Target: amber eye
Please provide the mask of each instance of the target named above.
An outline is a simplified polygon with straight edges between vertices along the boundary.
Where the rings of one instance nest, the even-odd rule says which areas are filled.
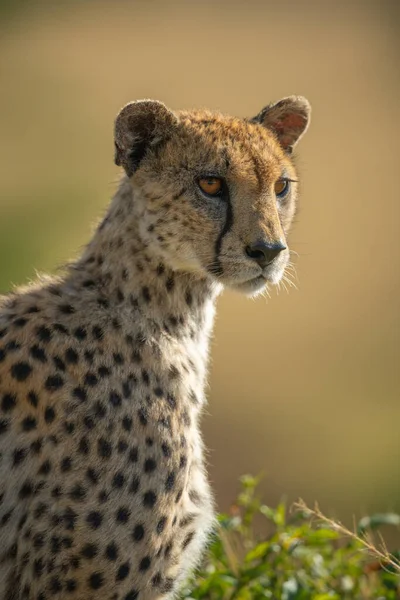
[[[203,177],[198,180],[198,184],[201,190],[206,194],[210,196],[217,196],[221,193],[222,189],[222,179],[215,177]]]
[[[281,179],[277,181],[276,180],[274,189],[276,197],[283,197],[288,193],[290,184],[289,180],[285,179]]]

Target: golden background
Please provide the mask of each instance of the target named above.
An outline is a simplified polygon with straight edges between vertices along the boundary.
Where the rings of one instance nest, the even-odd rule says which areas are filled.
[[[290,241],[297,253],[298,289],[255,301],[227,292],[220,301],[212,351],[209,402],[202,424],[209,453],[209,471],[220,509],[226,509],[236,492],[239,474],[265,472],[264,489],[267,502],[276,502],[285,492],[291,501],[300,495],[310,502],[317,499],[325,510],[345,518],[371,510],[400,509],[399,244],[400,213],[399,188],[399,5],[394,1],[275,1],[217,2],[129,1],[15,2],[0,5],[0,292],[34,277],[35,270],[50,271],[75,254],[88,239],[94,222],[103,213],[119,175],[113,163],[112,120],[121,106],[132,99],[159,98],[172,108],[208,107],[237,115],[252,116],[271,101],[290,94],[304,94],[313,105],[312,126],[298,148],[302,190],[299,214]]]

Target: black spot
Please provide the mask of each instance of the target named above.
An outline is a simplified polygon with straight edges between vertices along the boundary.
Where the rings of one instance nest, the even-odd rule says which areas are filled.
[[[192,306],[193,302],[193,297],[190,291],[187,291],[185,295],[185,299],[186,303],[189,307]]]
[[[96,529],[100,527],[102,523],[103,518],[102,514],[98,511],[91,511],[87,516],[86,520],[92,529]]]
[[[142,295],[145,302],[148,303],[151,301],[151,295],[148,287],[146,286],[142,288]]]
[[[63,372],[65,372],[66,369],[64,361],[58,356],[54,356],[53,358],[53,362],[56,368],[57,369]]]
[[[130,515],[130,510],[126,507],[121,507],[117,510],[116,515],[116,521],[119,523],[127,523],[129,519]]]
[[[86,490],[80,483],[76,483],[69,493],[70,498],[73,500],[77,501],[81,501],[85,499],[86,495]]]
[[[102,378],[106,377],[111,375],[111,369],[105,366],[106,365],[101,365],[98,369],[98,375]]]
[[[52,489],[51,494],[53,498],[60,498],[62,495],[62,488],[61,490],[60,486],[56,486]]]
[[[67,363],[72,364],[77,364],[78,360],[78,353],[72,348],[68,348],[65,352],[65,359]]]
[[[128,443],[124,440],[119,440],[118,443],[117,448],[119,453],[121,454],[125,452],[128,448]]]
[[[89,443],[86,437],[84,435],[79,442],[78,450],[81,454],[85,455],[89,454],[90,446],[89,448]]]
[[[13,321],[13,324],[17,327],[21,328],[21,327],[25,326],[28,321],[27,319],[23,317],[19,317]]]
[[[138,461],[139,452],[137,447],[132,447],[130,450],[129,454],[129,458],[130,462],[135,463]]]
[[[96,284],[94,280],[90,279],[89,279],[82,281],[82,286],[85,288],[91,288],[95,287]]]
[[[17,399],[15,395],[7,393],[3,397],[1,405],[3,412],[9,412],[15,408]]]
[[[37,345],[35,345],[30,348],[30,353],[31,357],[38,361],[42,363],[44,363],[47,361],[47,357],[45,352],[42,348]]]
[[[118,557],[118,550],[117,545],[113,542],[112,542],[107,545],[105,552],[105,554],[108,560],[115,561]]]
[[[96,572],[92,574],[91,574],[88,581],[89,585],[90,588],[96,590],[102,587],[104,582],[104,577],[102,573]]]
[[[22,486],[19,491],[19,495],[18,493],[20,499],[24,499],[32,495],[34,491],[34,487],[32,482],[28,481],[26,481]]]
[[[62,589],[62,585],[60,581],[57,577],[53,577],[50,579],[50,583],[49,588],[51,593],[54,594],[55,594],[61,591]]]
[[[77,340],[78,339],[80,341],[85,340],[87,336],[87,334],[86,330],[82,327],[77,327],[74,331],[73,333]]]
[[[126,416],[122,419],[122,424],[124,429],[129,432],[130,430],[131,432],[133,422],[131,418]]]
[[[44,566],[43,559],[41,558],[37,559],[35,559],[33,565],[33,569],[34,577],[36,578],[40,578],[42,575],[44,570]]]
[[[159,587],[162,581],[162,577],[160,572],[157,572],[153,577],[151,581],[153,587]]]
[[[86,472],[86,476],[89,480],[91,483],[96,484],[98,483],[100,477],[98,472],[94,469],[90,467],[91,468],[88,468]]]
[[[158,397],[162,397],[164,393],[161,387],[156,387],[154,390],[154,394]]]
[[[81,387],[76,387],[73,391],[73,396],[83,402],[87,400],[87,393],[85,389]]]
[[[37,424],[37,422],[35,418],[31,416],[27,416],[22,422],[21,425],[22,430],[26,432],[30,431],[36,428]]]
[[[66,591],[68,592],[72,592],[76,590],[77,588],[77,584],[76,580],[72,579],[67,579],[65,583],[66,583]]]
[[[168,292],[171,292],[174,288],[175,286],[175,282],[173,277],[171,275],[166,281],[166,288]]]
[[[159,521],[156,528],[157,534],[161,534],[163,531],[165,527],[167,521],[167,517],[163,516]]]
[[[39,519],[43,516],[48,512],[48,507],[47,505],[43,503],[39,503],[35,509],[34,511],[34,515],[35,519]]]
[[[75,313],[75,309],[72,305],[68,304],[63,304],[59,306],[59,309],[62,314],[70,315]]]
[[[174,472],[170,472],[167,477],[165,484],[165,488],[167,492],[171,491],[173,488],[175,484],[176,476]]]
[[[6,354],[5,350],[1,348],[0,349],[0,362],[3,362],[5,360]]]
[[[172,453],[170,446],[166,443],[163,443],[161,447],[162,451],[164,456],[168,458],[171,457]]]
[[[136,494],[139,489],[140,485],[140,481],[138,477],[136,476],[134,476],[132,480],[129,488],[129,492],[133,494]]]
[[[138,415],[140,423],[144,426],[146,426],[148,422],[146,409],[142,408],[138,410]]]
[[[19,362],[12,365],[11,370],[11,376],[18,381],[22,382],[26,380],[32,372],[32,368],[28,363],[24,362]]]
[[[140,571],[146,571],[150,568],[151,564],[151,558],[148,556],[146,556],[140,561],[139,568]]]
[[[96,385],[98,383],[98,379],[96,375],[94,373],[90,372],[88,372],[85,376],[84,380],[86,385],[88,385],[92,387]]]
[[[82,548],[81,553],[85,558],[91,559],[95,557],[98,553],[98,548],[95,544],[91,543],[88,543]]]
[[[83,422],[86,428],[90,430],[94,428],[95,427],[95,423],[93,418],[89,415],[88,415],[84,417]]]
[[[115,474],[112,481],[112,486],[115,488],[122,488],[125,482],[125,478],[123,474],[120,472],[119,472]]]
[[[112,452],[112,447],[110,443],[106,440],[104,438],[100,438],[97,445],[99,457],[100,456],[104,458],[108,458],[111,456]]]
[[[116,580],[119,581],[124,580],[128,575],[130,571],[130,566],[128,562],[127,562],[123,564],[119,567],[116,577]]]
[[[133,589],[125,596],[124,600],[137,600],[139,596],[139,592],[137,590]]]
[[[138,350],[134,350],[132,353],[131,357],[133,362],[137,364],[141,363],[142,359],[140,352]]]
[[[147,458],[144,464],[144,469],[145,473],[150,473],[154,471],[156,469],[157,465],[156,461],[154,459],[150,458],[148,460]]]
[[[63,425],[64,425],[64,429],[66,432],[67,433],[71,435],[75,430],[75,423],[74,423],[70,421],[65,421]]]
[[[38,337],[41,341],[46,343],[50,341],[52,336],[50,329],[45,326],[41,326],[37,328],[36,332]]]
[[[93,364],[94,359],[94,355],[95,355],[94,351],[86,350],[85,349],[84,356],[85,360],[90,364]]]
[[[42,445],[42,441],[40,438],[31,443],[31,449],[34,454],[39,454],[40,450],[41,452]]]
[[[179,468],[182,469],[186,467],[187,463],[187,457],[184,455],[182,455],[180,459],[180,461]]]
[[[101,307],[106,309],[109,308],[109,301],[107,299],[103,298],[98,298],[97,302]]]
[[[99,401],[97,401],[94,405],[94,414],[97,418],[101,419],[104,418],[107,413],[107,411],[104,405]]]
[[[142,378],[143,382],[145,385],[149,385],[150,381],[150,378],[148,373],[147,370],[143,369],[141,375],[142,373]]]
[[[54,408],[50,407],[47,407],[45,410],[44,417],[47,424],[48,422],[48,424],[53,422],[55,418],[55,412]]]
[[[96,340],[101,340],[103,337],[104,333],[101,327],[97,326],[93,326],[92,330],[93,336]]]
[[[68,329],[63,325],[59,323],[57,323],[53,325],[54,330],[58,331],[59,332],[64,334],[68,334]]]
[[[110,394],[109,399],[110,403],[115,407],[117,407],[121,406],[122,402],[122,398],[121,397],[117,392],[113,391]]]
[[[119,353],[113,353],[113,359],[116,364],[121,365],[124,363],[124,359],[122,355]]]
[[[145,493],[143,497],[143,505],[147,508],[153,508],[157,500],[157,496],[156,496],[155,492],[154,492],[150,490]]]
[[[66,457],[61,460],[60,468],[61,472],[68,472],[71,470],[72,466],[72,461],[71,457]]]
[[[146,437],[145,441],[147,446],[152,447],[154,443],[153,439],[149,437]]]
[[[41,466],[38,471],[38,474],[41,474],[46,475],[50,473],[51,469],[51,465],[50,461],[46,460]]]
[[[28,400],[32,406],[36,408],[38,405],[39,400],[37,395],[35,392],[31,391],[30,391],[27,396]]]
[[[77,515],[73,509],[69,507],[67,507],[64,512],[63,517],[64,522],[67,530],[74,530],[77,518]],[[87,521],[90,522],[88,517]]]
[[[17,350],[21,348],[21,344],[18,343],[14,340],[10,340],[6,345],[5,349],[8,351],[12,352]]]
[[[50,391],[55,391],[61,388],[64,384],[64,379],[59,375],[52,375],[47,378],[45,384],[45,388]]]
[[[32,314],[37,313],[39,312],[39,308],[36,306],[32,306],[28,308],[26,312],[28,313],[26,314]]]
[[[111,323],[113,328],[116,330],[117,330],[121,329],[121,325],[120,321],[117,318],[113,318]]]

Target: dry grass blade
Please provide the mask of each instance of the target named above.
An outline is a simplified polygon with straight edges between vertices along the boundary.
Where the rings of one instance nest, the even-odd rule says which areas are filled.
[[[340,521],[336,521],[324,515],[321,511],[317,503],[315,505],[313,509],[308,507],[306,503],[301,498],[299,501],[294,503],[292,508],[297,511],[301,511],[315,518],[344,537],[348,537],[359,542],[369,553],[380,561],[382,568],[390,566],[391,567],[400,574],[400,563],[395,559],[391,555],[381,537],[381,546],[377,547],[367,536],[361,536],[344,526]]]

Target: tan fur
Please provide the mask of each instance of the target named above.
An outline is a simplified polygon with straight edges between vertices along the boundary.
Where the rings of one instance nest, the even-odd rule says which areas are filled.
[[[203,405],[209,341],[213,320],[215,299],[225,284],[252,295],[280,279],[288,262],[288,248],[263,269],[246,254],[246,247],[259,240],[284,243],[295,211],[297,183],[292,183],[289,196],[277,203],[273,185],[282,176],[297,180],[287,141],[295,142],[307,124],[289,116],[288,122],[297,126],[293,136],[284,131],[281,146],[279,129],[269,129],[267,112],[260,122],[252,122],[203,111],[173,113],[159,103],[150,101],[125,106],[116,121],[116,161],[127,171],[106,215],[80,259],[69,266],[63,277],[45,279],[0,299],[0,597],[5,600],[99,600],[153,600],[173,597],[199,558],[214,524],[212,498],[206,477],[198,420]],[[199,176],[213,174],[223,179],[230,198],[204,198],[196,183]],[[296,116],[296,100],[289,102],[289,110]]]

